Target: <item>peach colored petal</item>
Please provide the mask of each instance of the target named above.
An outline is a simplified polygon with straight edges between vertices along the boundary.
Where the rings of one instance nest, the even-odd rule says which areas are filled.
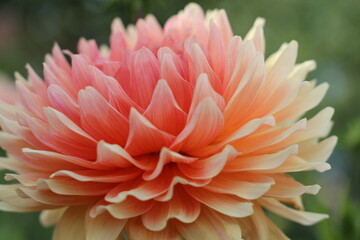
[[[83,207],[73,206],[75,207],[69,207],[65,212],[56,226],[53,237],[54,240],[58,240],[79,239],[85,239],[85,217],[86,209],[87,208]]]
[[[48,210],[45,210],[40,213],[40,218],[39,216],[40,221],[43,226],[48,227],[52,226],[58,223],[61,218],[66,210],[67,210],[67,207],[66,207],[61,208]]]
[[[252,40],[254,43],[256,50],[263,53],[265,52],[265,42],[263,28],[265,24],[265,19],[261,18],[257,18],[255,21],[253,26],[247,34],[245,38],[245,40]]]
[[[243,173],[240,175],[236,173],[222,173],[217,176],[207,185],[203,188],[217,193],[232,194],[238,196],[238,197],[250,200],[256,199],[267,193],[270,188],[275,182],[272,177],[264,176],[257,174],[249,174]]]
[[[258,200],[259,203],[264,207],[273,212],[290,220],[300,223],[304,225],[311,225],[315,223],[324,219],[328,218],[328,215],[308,212],[296,210],[288,207],[282,204],[278,201],[275,199],[267,198],[263,198]]]
[[[155,202],[151,200],[147,201],[141,201],[137,199],[132,197],[127,198],[121,202],[112,204],[109,204],[102,200],[95,205],[91,208],[90,215],[91,217],[95,217],[102,213],[106,211],[114,217],[114,218],[124,220],[138,216],[147,212],[151,209]]]
[[[255,206],[254,204],[254,210],[255,208],[254,214],[248,217],[239,219],[237,221],[239,222],[242,232],[244,239],[250,239],[267,240],[269,239],[270,231],[269,232],[268,221],[269,221],[262,209],[257,203]]]
[[[174,225],[170,224],[163,230],[161,231],[151,231],[142,225],[141,220],[140,218],[134,218],[130,220],[129,221],[127,225],[126,223],[125,230],[126,236],[130,239],[146,239],[167,240],[181,240],[182,238],[180,234],[176,230]]]
[[[237,43],[241,46],[238,53],[233,61],[235,60],[232,72],[229,75],[230,78],[227,86],[224,93],[225,101],[229,102],[234,93],[235,93],[236,89],[241,88],[244,84],[245,83],[241,83],[241,81],[245,73],[254,57],[255,57],[256,53],[255,47],[252,41],[246,41],[240,45],[240,43]]]
[[[290,156],[295,155],[298,151],[298,145],[293,145],[283,150],[272,154],[261,155],[246,157],[242,157],[240,156],[231,161],[226,164],[223,170],[225,172],[231,172],[260,170],[273,169],[278,167],[284,163]]]
[[[269,219],[267,219],[267,223],[269,228],[270,233],[269,240],[290,240],[274,223]]]
[[[239,225],[234,218],[216,212],[211,210],[206,207],[202,207],[201,213],[198,219],[194,222],[190,224],[178,223],[177,221],[176,226],[177,230],[188,240],[206,239],[212,240],[223,239],[242,239],[242,232]]]
[[[230,145],[227,145],[221,152],[210,157],[204,159],[200,159],[188,164],[186,163],[180,163],[178,166],[182,173],[187,176],[193,179],[210,179],[214,177],[220,173],[224,167],[227,162],[230,161],[240,154]]]
[[[237,197],[235,197],[225,194],[221,194],[212,192],[207,190],[199,189],[192,187],[184,186],[185,190],[193,197],[204,204],[213,209],[219,212],[228,216],[235,217],[239,218],[248,216],[253,213],[252,204],[251,202],[245,201]]]
[[[174,190],[174,194],[171,200],[166,202],[156,202],[149,211],[142,215],[142,221],[145,227],[150,230],[155,231],[160,231],[166,228],[167,222],[171,219],[176,219],[184,223],[191,223],[196,220],[200,213],[200,203],[193,199],[180,187],[179,187]]]
[[[312,194],[317,194],[320,189],[320,185],[313,185],[305,186],[295,180],[289,176],[282,174],[278,174],[274,175],[275,174],[269,176],[274,179],[275,183],[265,195],[266,197],[285,198],[292,198],[298,196],[299,196],[305,193]]]
[[[189,120],[182,132],[177,136],[176,140],[172,144],[171,149],[181,148],[182,151],[190,151],[201,147],[206,145],[210,143],[221,130],[223,126],[224,122],[223,116],[220,110],[215,103],[210,97],[207,97],[199,103],[194,112],[192,116]],[[205,129],[203,128],[204,124],[208,124],[208,127]]]
[[[195,158],[184,156],[176,152],[174,152],[165,147],[161,149],[156,167],[150,171],[145,172],[142,176],[144,180],[151,180],[159,176],[161,173],[164,167],[167,164],[171,162],[176,163],[181,163],[188,164],[193,162],[197,160],[197,158]]]
[[[79,196],[59,195],[57,194],[47,190],[34,190],[22,188],[17,191],[26,197],[24,199],[32,200],[32,201],[37,203],[37,205],[42,206],[41,210],[45,209],[49,209],[49,204],[53,208],[57,208],[63,206],[80,205],[88,203],[90,201],[94,201],[95,199],[88,196]]]
[[[55,193],[63,195],[67,195],[88,196],[95,196],[104,194],[114,187],[114,184],[111,184],[99,182],[92,183],[86,182],[75,181],[71,179],[70,180],[66,180],[62,179],[39,179],[38,182],[37,188],[41,190],[50,190]]]
[[[101,240],[105,239],[110,240],[116,240],[118,236],[121,232],[126,222],[126,220],[119,220],[112,217],[112,216],[105,212],[98,216],[94,218],[92,218],[87,212],[85,215],[85,224],[86,240]]]

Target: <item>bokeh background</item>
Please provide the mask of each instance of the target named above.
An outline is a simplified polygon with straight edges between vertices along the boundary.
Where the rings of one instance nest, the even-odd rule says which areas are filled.
[[[324,187],[317,196],[305,196],[305,205],[310,211],[328,212],[331,218],[314,226],[306,227],[277,218],[275,220],[291,239],[350,240],[360,239],[360,91],[360,0],[204,0],[196,1],[205,9],[224,8],[227,12],[235,34],[244,36],[256,18],[261,15],[267,21],[265,31],[267,56],[279,48],[280,44],[294,39],[299,42],[298,62],[314,59],[318,65],[316,70],[310,74],[308,80],[315,78],[320,82],[330,82],[329,92],[322,103],[311,115],[325,106],[333,106],[336,110],[332,134],[339,136],[339,142],[334,153],[329,161],[333,169],[323,174],[309,172],[295,176],[307,184],[318,183]],[[114,17],[120,16],[125,24],[134,23],[136,19],[150,13],[155,14],[162,25],[169,16],[176,13],[191,1],[183,0],[64,0],[60,1],[50,0],[0,0],[0,70],[12,78],[15,71],[25,74],[25,64],[30,63],[40,74],[44,55],[49,52],[55,40],[63,48],[75,51],[78,37],[95,38],[99,44],[107,44],[110,31],[110,23]],[[52,229],[42,228],[38,221],[38,214],[34,213],[24,214],[6,213],[0,212],[0,240],[44,240],[51,239]]]

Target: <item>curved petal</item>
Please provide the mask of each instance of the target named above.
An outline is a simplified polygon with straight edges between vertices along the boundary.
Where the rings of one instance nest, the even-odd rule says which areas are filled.
[[[206,73],[212,86],[214,90],[221,94],[222,90],[222,86],[220,78],[218,77],[209,64],[204,52],[200,46],[192,41],[192,38],[190,38],[186,40],[185,45],[185,53],[187,57],[188,63],[190,82],[194,84],[197,80],[199,75],[202,73]]]
[[[102,213],[106,211],[113,217],[117,219],[123,219],[123,220],[135,217],[141,215],[145,213],[151,209],[154,204],[153,200],[146,201],[142,201],[137,199],[133,197],[128,197],[123,201],[118,203],[110,204],[103,200],[102,200],[92,207],[90,213],[91,217],[95,217]]]
[[[185,190],[193,197],[197,200],[201,202],[211,208],[223,214],[233,217],[240,218],[248,216],[253,213],[252,202],[245,201],[240,198],[226,194],[222,194],[216,193],[206,190],[199,188],[184,186]]]
[[[270,211],[271,211],[283,217],[288,219],[299,223],[305,225],[311,225],[316,223],[324,219],[328,218],[328,214],[321,214],[315,213],[296,210],[289,207],[281,203],[276,199],[268,198],[262,198],[258,200],[257,200],[260,204],[261,205]]]
[[[274,179],[275,183],[265,195],[266,197],[285,198],[291,198],[299,196],[305,193],[312,194],[317,194],[320,189],[320,185],[313,185],[305,186],[295,180],[291,177],[287,175],[283,174],[273,174],[271,175],[267,175]]]
[[[177,137],[170,148],[171,149],[176,149],[180,148],[184,152],[199,148],[204,146],[210,143],[217,135],[223,127],[224,121],[223,116],[221,112],[214,101],[210,97],[206,97],[197,107],[183,130]]]
[[[120,146],[116,144],[110,144],[103,142],[105,141],[100,141],[97,146],[97,159],[95,163],[106,166],[109,168],[114,167],[121,167],[119,168],[129,167],[133,165],[140,169],[147,171],[151,171],[155,168],[155,164],[151,156],[143,156],[137,159],[135,159],[124,149]]]
[[[151,180],[155,178],[160,175],[165,165],[171,162],[178,163],[184,163],[186,164],[191,163],[197,160],[197,158],[190,157],[182,155],[179,153],[172,151],[167,148],[163,147],[160,152],[156,167],[152,169],[149,171],[144,172],[143,177],[144,180]]]
[[[222,173],[217,176],[207,185],[203,188],[211,191],[219,193],[232,194],[245,199],[253,200],[258,198],[265,194],[275,182],[274,182],[273,178],[266,176],[258,174],[254,174],[240,173],[242,174],[234,173]]]
[[[220,77],[221,80],[223,80],[225,71],[226,57],[226,52],[225,43],[222,36],[221,31],[215,23],[211,20],[210,21],[210,26],[208,44],[209,56],[212,68],[216,74]]]
[[[98,182],[83,182],[71,180],[55,179],[39,179],[37,186],[39,190],[46,190],[50,189],[52,192],[63,195],[67,195],[88,196],[94,196],[106,194],[111,189],[115,186],[113,184]]]
[[[49,107],[44,110],[49,123],[47,123],[42,121],[25,115],[23,115],[34,135],[44,144],[64,154],[79,156],[89,159],[94,158],[95,154],[96,145],[95,140],[86,133],[68,118],[63,114]]]
[[[130,167],[128,168],[124,168],[107,171],[91,170],[71,170],[73,171],[65,170],[60,170],[53,173],[50,177],[53,178],[64,176],[83,182],[94,182],[115,183],[127,181],[133,179],[141,174],[143,172],[139,169],[134,167]]]
[[[247,34],[245,38],[245,40],[252,40],[254,43],[256,50],[263,53],[265,52],[265,42],[263,28],[265,24],[265,19],[261,18],[257,18],[255,21],[253,26]]]
[[[130,112],[129,120],[130,124],[129,136],[126,144],[125,149],[128,152],[133,156],[159,151],[163,146],[168,147],[174,141],[175,137],[169,134],[158,129],[148,120],[136,110],[133,107]]]
[[[84,129],[95,138],[99,140],[104,140],[110,143],[116,143],[120,145],[124,145],[127,139],[128,131],[129,127],[128,120],[113,108],[94,88],[90,87],[86,87],[86,89],[80,91],[78,96],[79,100],[79,104],[81,116],[81,122]]]
[[[183,110],[187,112],[189,108],[191,101],[191,97],[193,94],[193,86],[186,80],[185,80],[187,76],[182,76],[188,74],[184,72],[185,67],[182,60],[173,51],[166,47],[164,47],[159,49],[158,53],[158,57],[160,61],[160,77],[166,80],[170,87],[175,97],[176,101]]]
[[[63,113],[72,120],[77,123],[80,123],[80,118],[79,113],[80,111],[79,106],[71,96],[63,89],[60,86],[52,84],[47,88],[47,92],[49,100],[52,106],[56,109]]]
[[[187,115],[177,104],[172,92],[170,88],[165,80],[159,80],[154,91],[153,96],[149,105],[143,115],[149,120],[158,128],[163,131],[167,132],[173,135],[177,135],[184,127],[186,122]]]
[[[67,210],[67,206],[62,208],[53,209],[49,210],[45,210],[40,213],[40,221],[43,227],[48,227],[52,226],[58,223],[66,210]]]
[[[188,164],[186,163],[179,163],[178,166],[182,173],[187,176],[193,179],[209,179],[214,177],[220,173],[224,167],[227,162],[232,160],[239,154],[231,145],[227,145],[221,152],[210,157],[204,159],[200,159]]]
[[[172,240],[180,240],[182,239],[181,235],[177,232],[174,225],[172,224],[168,224],[168,225],[164,230],[160,231],[151,231],[144,227],[141,221],[141,218],[134,218],[130,220],[129,220],[125,227],[125,232],[128,239],[141,239]]]
[[[235,219],[226,215],[221,214],[210,209],[206,207],[202,207],[200,215],[196,221],[189,224],[181,223],[176,221],[176,229],[180,232],[182,236],[188,240],[194,240],[205,239],[209,240],[228,239],[243,239],[241,230],[240,226]]]
[[[298,145],[293,145],[278,152],[262,155],[257,155],[248,157],[244,157],[240,156],[231,161],[226,164],[223,170],[225,172],[251,171],[258,170],[263,170],[272,169],[276,168],[280,166],[291,156],[297,154],[298,150]]]
[[[225,104],[223,97],[214,90],[211,85],[209,81],[208,77],[205,73],[201,73],[197,79],[194,90],[193,96],[191,101],[191,105],[189,111],[188,119],[190,119],[193,114],[193,113],[201,101],[207,97],[211,97],[211,98],[217,105],[220,110],[223,111]]]
[[[200,213],[200,203],[188,195],[182,188],[183,187],[179,187],[174,189],[174,194],[171,200],[166,202],[156,202],[152,208],[148,211],[142,215],[142,221],[145,227],[153,231],[159,231],[165,229],[167,224],[168,220],[173,218],[178,220],[184,223],[191,223],[196,220]]]

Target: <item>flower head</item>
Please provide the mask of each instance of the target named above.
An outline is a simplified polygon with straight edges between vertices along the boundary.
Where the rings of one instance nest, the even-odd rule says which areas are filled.
[[[335,136],[319,141],[330,131],[333,109],[326,108],[310,119],[300,119],[304,113],[318,105],[327,90],[327,83],[316,86],[314,81],[305,81],[306,74],[315,68],[313,60],[296,65],[297,45],[295,41],[282,45],[279,51],[264,60],[265,41],[263,32],[264,20],[259,18],[244,39],[233,35],[225,11],[217,10],[206,13],[196,4],[189,4],[183,11],[169,19],[162,28],[151,14],[125,29],[119,18],[113,21],[109,48],[99,48],[94,40],[80,39],[77,54],[64,51],[71,59],[70,64],[56,43],[44,64],[44,81],[28,66],[28,80],[18,77],[16,84],[20,104],[12,106],[10,102],[0,104],[1,122],[0,145],[8,152],[8,157],[0,160],[0,167],[14,171],[6,175],[6,180],[17,180],[18,183],[0,186],[0,208],[7,211],[42,211],[41,220],[45,226],[55,224],[54,240],[81,239],[121,239],[122,231],[131,239],[286,239],[285,235],[265,216],[264,209],[305,225],[312,224],[327,217],[323,214],[305,212],[300,197],[303,193],[317,194],[319,185],[305,186],[291,177],[288,173],[314,169],[321,172],[330,168],[326,162],[336,142]]]

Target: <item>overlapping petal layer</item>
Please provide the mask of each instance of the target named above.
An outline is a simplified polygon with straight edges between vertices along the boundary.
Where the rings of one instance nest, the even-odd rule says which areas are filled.
[[[25,212],[43,210],[41,220],[44,225],[57,224],[53,239],[60,240],[76,239],[99,240],[122,239],[122,232],[130,239],[288,239],[267,217],[263,208],[289,219],[307,225],[323,219],[327,215],[304,212],[300,200],[303,193],[317,194],[319,185],[304,186],[287,173],[308,170],[324,171],[330,168],[326,162],[336,143],[336,137],[318,140],[327,136],[332,125],[333,108],[326,108],[310,119],[301,118],[304,113],[318,105],[327,90],[327,84],[316,86],[314,81],[305,81],[306,74],[316,66],[312,60],[296,65],[297,45],[295,41],[285,44],[265,61],[264,56],[265,43],[263,30],[264,20],[259,18],[244,39],[234,36],[224,10],[216,10],[205,13],[197,4],[189,4],[185,9],[169,19],[163,29],[151,15],[124,29],[120,19],[113,20],[109,51],[100,51],[95,41],[80,39],[77,53],[64,52],[69,55],[70,63],[56,44],[44,64],[44,81],[28,66],[28,81],[17,75],[18,100],[8,99],[0,103],[0,145],[8,152],[8,157],[0,160],[0,167],[15,172],[6,175],[6,180],[18,180],[17,184],[3,185],[0,189],[0,210]]]

